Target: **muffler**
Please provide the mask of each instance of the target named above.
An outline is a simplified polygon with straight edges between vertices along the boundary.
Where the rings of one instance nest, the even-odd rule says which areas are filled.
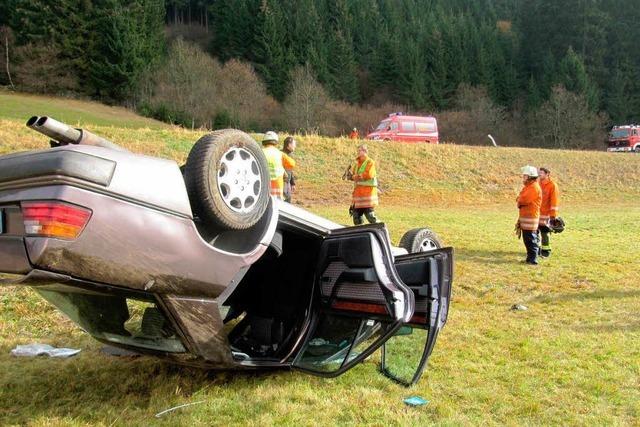
[[[73,128],[64,123],[58,121],[50,117],[44,116],[33,116],[27,121],[26,126],[41,133],[46,136],[52,139],[56,143],[51,146],[56,146],[74,144],[96,146],[121,151],[129,151],[108,140],[98,136],[86,130]]]

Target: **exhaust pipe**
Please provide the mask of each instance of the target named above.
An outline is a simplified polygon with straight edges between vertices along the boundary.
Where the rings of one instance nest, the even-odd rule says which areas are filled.
[[[33,116],[26,122],[26,126],[33,129],[33,127],[39,118],[39,116]]]
[[[129,151],[113,143],[86,130],[73,128],[52,118],[45,116],[40,117],[34,116],[27,121],[26,125],[30,128],[35,130],[47,136],[60,145],[76,144],[85,145],[89,145],[112,149],[119,151]]]

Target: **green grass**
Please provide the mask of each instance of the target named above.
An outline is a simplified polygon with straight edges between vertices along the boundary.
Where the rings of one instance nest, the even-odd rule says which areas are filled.
[[[166,128],[170,126],[155,120],[144,118],[124,108],[107,106],[96,102],[82,101],[71,99],[17,93],[5,91],[0,91],[0,117],[19,121],[25,123],[32,116],[50,116],[74,126],[80,127],[88,125],[109,126],[116,126],[124,128],[143,128],[160,129]]]
[[[523,266],[524,246],[511,233],[514,214],[513,206],[486,207],[473,212],[461,207],[415,210],[397,206],[380,208],[379,216],[387,222],[396,243],[404,230],[425,223],[435,228],[446,242],[456,248],[454,292],[449,321],[439,339],[424,378],[410,390],[394,384],[377,373],[377,355],[337,379],[319,379],[299,372],[219,373],[174,366],[147,358],[121,359],[101,355],[100,346],[29,290],[9,287],[0,291],[0,419],[7,423],[41,425],[60,424],[145,425],[152,423],[178,425],[281,424],[309,425],[358,424],[495,424],[630,425],[640,423],[640,290],[637,286],[637,258],[640,249],[634,229],[640,218],[639,206],[620,204],[611,216],[611,206],[566,206],[567,232],[552,237],[554,255],[537,267]],[[36,341],[83,348],[78,357],[68,360],[14,358],[7,353],[16,345]],[[431,402],[423,408],[406,408],[401,399],[416,394]],[[346,213],[330,206],[313,210],[346,223]],[[174,405],[205,401],[155,419],[154,414]],[[513,312],[509,308],[516,303],[527,305],[528,311]]]
[[[29,289],[14,287],[0,289],[0,424],[55,425],[228,425],[253,424],[326,425],[342,424],[409,425],[445,424],[576,425],[640,425],[640,289],[637,281],[640,214],[638,176],[640,156],[554,150],[370,143],[370,150],[378,165],[383,190],[378,215],[388,226],[396,244],[405,230],[424,225],[432,227],[456,252],[454,294],[448,323],[438,341],[425,377],[412,389],[403,388],[378,375],[376,356],[337,379],[320,379],[296,372],[217,373],[169,365],[150,358],[120,359],[103,355],[95,342]],[[0,93],[0,154],[47,147],[46,138],[24,127],[26,116],[45,113],[87,128],[136,152],[184,161],[192,144],[204,133],[151,124],[139,117],[105,115],[100,104]],[[526,163],[550,166],[562,190],[561,212],[568,225],[566,233],[552,237],[553,257],[535,268],[520,264],[525,247],[511,234],[516,215],[514,200],[519,188],[519,167]],[[353,140],[301,137],[297,157],[299,184],[295,202],[341,223],[348,223],[347,209],[351,185],[338,179],[356,151]],[[13,358],[8,352],[16,345],[35,341],[84,349],[79,356],[69,360]],[[416,394],[431,401],[425,408],[406,408],[401,399]],[[154,414],[182,403],[205,401],[155,419]],[[510,311],[516,302],[530,308],[526,311]]]

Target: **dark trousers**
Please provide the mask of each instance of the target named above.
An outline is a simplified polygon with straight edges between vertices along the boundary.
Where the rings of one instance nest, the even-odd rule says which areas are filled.
[[[529,262],[537,262],[538,250],[538,232],[536,231],[522,230],[522,238],[527,252],[527,256],[526,261]]]
[[[354,225],[359,225],[363,224],[363,215],[366,217],[369,223],[377,223],[377,218],[374,211],[374,208],[354,208],[352,213]]]
[[[550,232],[549,228],[545,227],[541,227],[539,231],[541,238],[541,243],[540,247],[542,255],[549,255],[551,251],[550,242]]]
[[[288,182],[284,182],[283,195],[284,201],[290,203],[291,203],[292,198],[291,189],[291,184]]]

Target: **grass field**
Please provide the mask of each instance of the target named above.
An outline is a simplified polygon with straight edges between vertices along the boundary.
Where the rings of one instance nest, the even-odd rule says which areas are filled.
[[[18,94],[6,91],[0,91],[0,117],[16,120],[22,123],[26,122],[28,118],[35,115],[40,116],[50,116],[74,126],[82,126],[89,124],[104,126],[116,126],[124,128],[144,128],[159,129],[168,128],[169,126],[161,122],[139,116],[129,110],[119,107],[111,107],[95,102],[81,101],[72,99],[23,94]]]
[[[371,144],[372,151],[381,166],[381,180],[385,189],[378,215],[387,224],[395,243],[406,229],[429,224],[456,253],[454,294],[448,323],[440,336],[424,378],[410,390],[396,385],[377,373],[377,355],[337,379],[327,380],[292,371],[249,373],[217,373],[169,365],[149,358],[123,359],[102,355],[99,345],[28,289],[9,287],[0,289],[0,424],[53,425],[332,425],[336,424],[411,425],[640,425],[640,293],[638,271],[640,207],[637,175],[640,170],[640,156],[616,156],[605,153],[538,150]],[[517,168],[524,163],[547,164],[557,175],[563,191],[562,214],[568,225],[567,232],[552,237],[553,256],[534,268],[520,263],[525,247],[511,234],[516,213],[513,200],[518,187]],[[346,211],[349,186],[336,180],[354,150],[353,142],[308,137],[301,142],[298,201],[311,210],[342,223],[349,222]],[[153,130],[97,126],[92,129],[136,151],[183,160],[191,144],[201,133],[172,128]],[[0,115],[0,154],[21,149],[43,148],[46,142],[13,118]],[[15,358],[8,353],[15,345],[36,342],[84,349],[77,357],[68,360]],[[430,401],[425,407],[409,408],[401,400],[415,394]],[[179,404],[201,402],[156,418],[154,414]],[[528,306],[528,311],[510,311],[516,303]]]

